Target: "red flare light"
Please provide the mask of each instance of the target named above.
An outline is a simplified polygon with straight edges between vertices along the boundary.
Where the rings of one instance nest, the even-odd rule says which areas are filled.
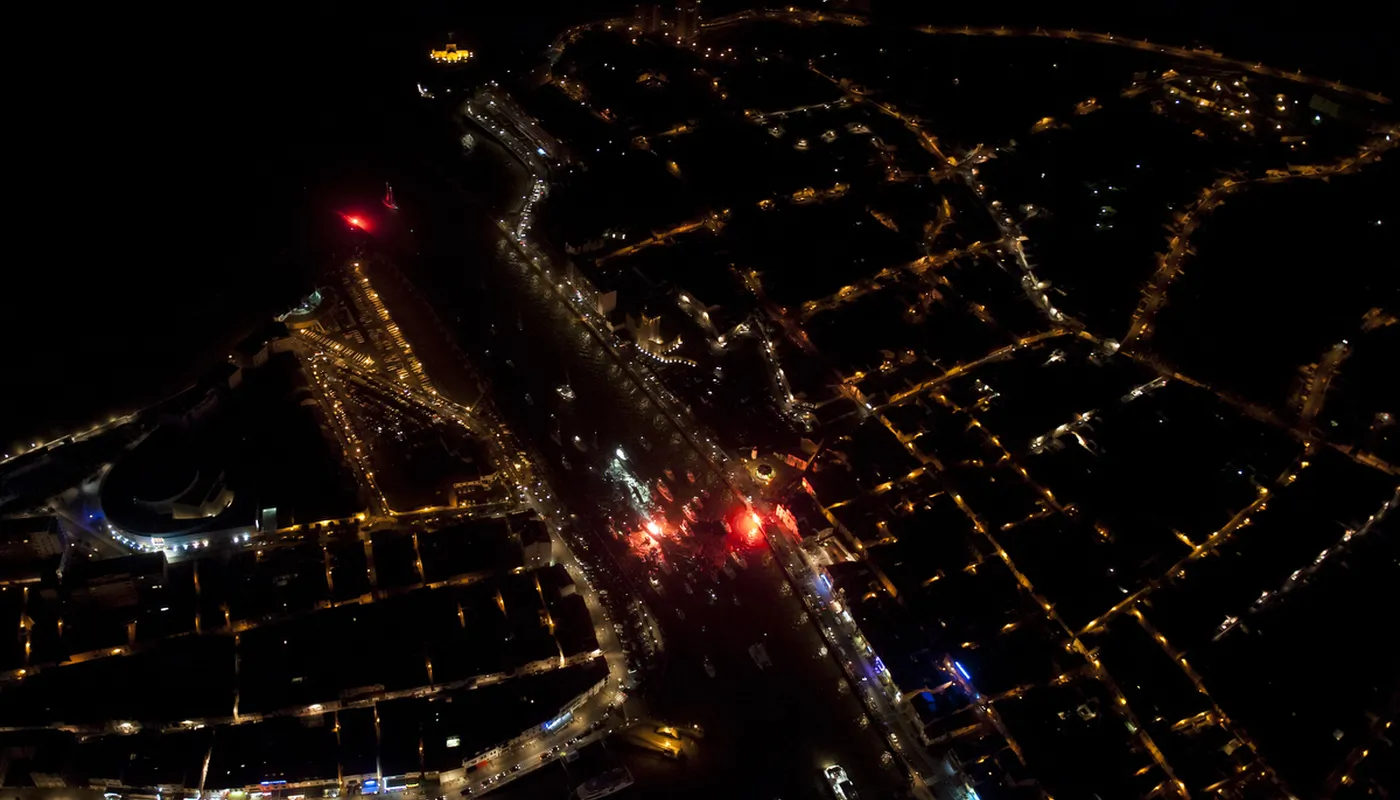
[[[755,543],[762,530],[763,520],[757,513],[750,510],[746,512],[741,511],[734,520],[731,530],[739,535],[749,544]]]
[[[647,531],[653,536],[659,536],[662,532],[661,526],[654,520],[647,520],[644,526]]]

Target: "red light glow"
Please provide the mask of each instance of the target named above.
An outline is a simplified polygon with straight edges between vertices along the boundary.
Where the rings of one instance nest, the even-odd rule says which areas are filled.
[[[762,519],[757,513],[750,510],[746,512],[741,509],[737,516],[733,518],[733,522],[729,529],[750,544],[756,542],[761,532],[763,523]]]
[[[653,536],[657,536],[661,535],[662,530],[660,525],[655,520],[648,520],[644,526],[649,533]]]

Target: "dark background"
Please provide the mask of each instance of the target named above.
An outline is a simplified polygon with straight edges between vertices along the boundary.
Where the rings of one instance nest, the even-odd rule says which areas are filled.
[[[554,32],[573,22],[630,12],[631,2],[294,2],[185,5],[172,8],[126,4],[91,10],[54,5],[12,32],[10,114],[10,249],[0,279],[0,334],[5,356],[0,372],[0,452],[21,437],[46,438],[171,393],[219,356],[249,325],[295,301],[338,244],[336,212],[412,157],[414,81],[427,74],[424,51],[453,32],[458,43],[482,53],[485,68],[501,70],[535,62]],[[1393,32],[1400,24],[1394,4],[1296,6],[1242,2],[990,3],[874,2],[875,15],[901,21],[1078,27],[1190,44],[1395,94],[1398,61]],[[713,16],[751,3],[705,0],[703,12]]]

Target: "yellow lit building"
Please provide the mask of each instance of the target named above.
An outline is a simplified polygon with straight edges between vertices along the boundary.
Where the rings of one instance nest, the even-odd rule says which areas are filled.
[[[472,51],[459,49],[455,43],[449,43],[440,49],[434,49],[430,51],[430,56],[434,61],[442,63],[463,63],[470,60],[474,55]]]

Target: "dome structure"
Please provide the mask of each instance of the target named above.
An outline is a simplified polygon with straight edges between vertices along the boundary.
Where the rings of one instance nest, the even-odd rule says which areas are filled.
[[[224,516],[234,506],[235,492],[228,483],[220,449],[216,444],[180,425],[162,424],[112,468],[101,488],[102,509],[111,523],[130,533],[140,535],[178,535],[229,526]]]

